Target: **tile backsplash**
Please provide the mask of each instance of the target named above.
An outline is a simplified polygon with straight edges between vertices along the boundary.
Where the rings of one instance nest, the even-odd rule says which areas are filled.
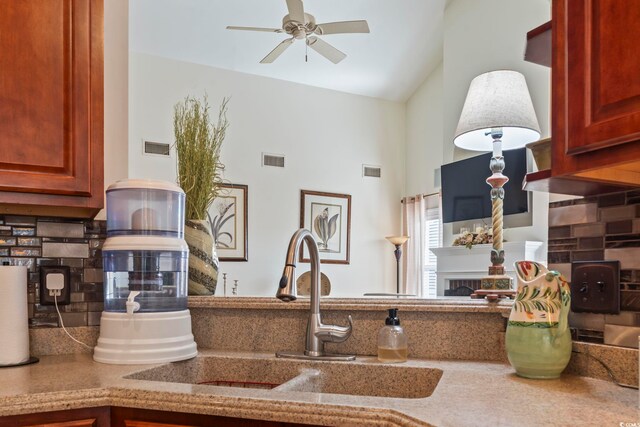
[[[70,267],[70,276],[71,304],[59,306],[65,326],[89,326],[98,325],[103,306],[102,246],[106,237],[106,222],[94,220],[76,220],[22,216],[0,215],[0,262],[9,262],[13,265],[23,265],[28,267],[28,302],[29,324],[31,328],[44,327],[59,327],[59,320],[54,306],[40,305],[40,266],[56,266],[61,265]]]
[[[592,261],[603,260],[620,261],[620,291],[621,311],[626,312],[640,312],[640,189],[630,191],[550,203],[549,210],[548,265],[550,269],[559,270],[570,282],[571,278],[571,261]],[[602,330],[605,323],[609,323],[604,315],[572,313],[570,319],[571,326],[577,326],[578,333],[584,333],[586,340],[602,341]]]
[[[640,311],[640,190],[631,191],[551,203],[549,210],[548,264],[551,269],[559,270],[571,281],[571,261],[619,260],[621,264],[621,310]]]

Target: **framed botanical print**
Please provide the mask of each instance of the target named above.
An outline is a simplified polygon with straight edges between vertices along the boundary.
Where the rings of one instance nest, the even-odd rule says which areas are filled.
[[[216,250],[220,261],[248,261],[248,186],[239,184],[222,184],[218,195],[214,200],[209,209],[209,215],[211,219],[212,230],[216,246]]]
[[[317,242],[322,263],[345,264],[350,264],[350,232],[351,210],[351,195],[301,190],[301,203],[300,226],[310,231]],[[304,244],[300,253],[300,262],[310,262],[307,248]]]

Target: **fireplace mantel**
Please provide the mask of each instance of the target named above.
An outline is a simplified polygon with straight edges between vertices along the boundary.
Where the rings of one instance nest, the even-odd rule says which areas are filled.
[[[491,243],[481,245],[474,245],[470,250],[463,246],[454,246],[430,249],[437,256],[437,296],[443,296],[450,280],[477,280],[487,275],[490,259]],[[546,265],[546,245],[539,241],[523,241],[521,242],[504,242],[505,260],[504,264],[506,272],[515,282],[516,278],[514,263],[520,260],[535,261]]]

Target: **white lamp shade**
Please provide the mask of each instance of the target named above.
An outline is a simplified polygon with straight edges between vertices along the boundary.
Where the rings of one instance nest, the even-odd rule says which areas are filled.
[[[490,134],[492,128],[502,128],[503,132],[502,141],[502,149],[507,150],[521,147],[530,142],[538,140],[540,136],[540,129],[524,76],[519,72],[508,70],[498,70],[479,75],[472,80],[469,89],[455,134],[454,144],[460,148],[476,151],[492,151],[493,140]]]

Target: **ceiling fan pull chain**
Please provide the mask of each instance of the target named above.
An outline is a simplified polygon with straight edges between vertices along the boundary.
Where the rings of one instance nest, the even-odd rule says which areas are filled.
[[[305,39],[305,63],[309,62],[308,61],[308,39]]]

